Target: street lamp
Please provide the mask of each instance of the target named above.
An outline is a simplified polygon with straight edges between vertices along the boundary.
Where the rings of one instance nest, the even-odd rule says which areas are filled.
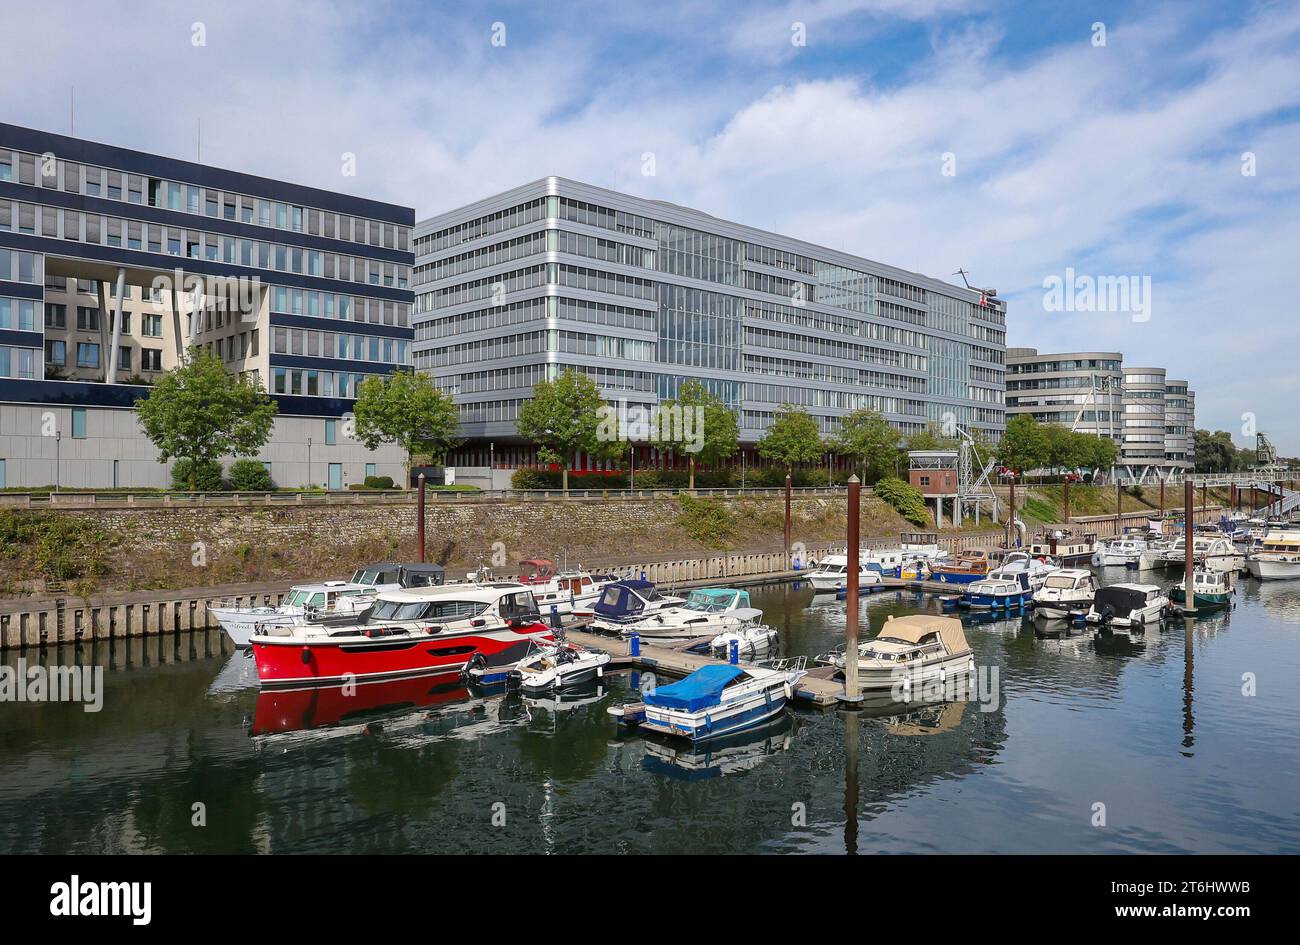
[[[307,486],[309,490],[313,485],[312,478],[311,453],[312,439],[309,435],[307,439]]]
[[[61,431],[56,431],[55,437],[56,441],[56,493],[60,492],[61,484]]]

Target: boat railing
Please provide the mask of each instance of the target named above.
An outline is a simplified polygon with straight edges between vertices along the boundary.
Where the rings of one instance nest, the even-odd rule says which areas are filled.
[[[807,671],[809,657],[805,655],[773,659],[760,663],[763,667],[777,671],[786,672],[796,671],[803,672]]]

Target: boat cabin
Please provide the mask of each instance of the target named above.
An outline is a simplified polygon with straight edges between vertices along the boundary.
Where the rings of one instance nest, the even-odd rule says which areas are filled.
[[[413,621],[424,623],[441,623],[482,619],[485,624],[494,618],[503,622],[514,620],[541,621],[541,615],[530,590],[521,584],[510,582],[490,585],[451,585],[434,588],[392,590],[381,592],[367,616],[367,624]]]
[[[1094,598],[1093,609],[1098,615],[1110,607],[1115,617],[1124,618],[1136,611],[1140,611],[1156,603],[1162,595],[1161,588],[1155,585],[1133,584],[1124,583],[1111,585],[1098,589]]]
[[[901,617],[889,616],[875,638],[860,645],[859,652],[861,658],[876,659],[886,662],[905,662],[932,656],[957,656],[971,652],[961,621],[955,618],[923,614]]]
[[[1284,529],[1286,530],[1269,530],[1263,537],[1258,550],[1263,552],[1283,554],[1300,554],[1300,530]]]
[[[644,616],[648,604],[657,604],[665,600],[652,582],[630,579],[609,584],[601,594],[600,598],[592,608],[597,618],[607,620],[622,622],[632,621]]]
[[[1063,591],[1085,590],[1090,591],[1095,588],[1095,579],[1091,571],[1080,569],[1058,569],[1048,576],[1045,581],[1043,587]]]
[[[735,611],[739,608],[750,608],[751,604],[748,591],[735,589],[698,589],[691,591],[682,607],[686,609],[708,613],[719,613]]]
[[[440,565],[428,563],[406,563],[382,562],[359,569],[352,576],[352,583],[372,586],[376,588],[410,588],[440,586],[445,584],[445,569]]]
[[[374,595],[375,591],[373,587],[356,583],[340,581],[331,581],[318,584],[294,586],[281,602],[281,606],[302,608],[304,612],[328,612],[334,610],[342,599]]]
[[[522,560],[519,564],[519,582],[527,584],[535,584],[546,583],[556,576],[558,572],[555,563],[548,559],[535,558]]]

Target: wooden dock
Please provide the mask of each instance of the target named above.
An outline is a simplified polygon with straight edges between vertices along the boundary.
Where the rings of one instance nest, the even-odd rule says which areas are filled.
[[[688,652],[683,647],[699,641],[673,641],[672,645],[651,644],[641,641],[639,657],[629,654],[629,641],[618,637],[596,634],[580,628],[584,625],[565,628],[567,640],[584,647],[602,650],[611,654],[610,667],[661,671],[676,676],[685,676],[706,665],[722,664],[727,661],[708,654]],[[796,685],[795,694],[800,703],[826,709],[837,704],[843,692],[843,685],[830,679],[830,673],[815,675],[811,672]]]

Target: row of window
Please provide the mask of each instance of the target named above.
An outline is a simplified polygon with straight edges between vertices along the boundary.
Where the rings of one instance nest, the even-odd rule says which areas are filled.
[[[409,245],[410,231],[406,226],[224,191],[59,159],[51,155],[39,155],[0,149],[0,179],[52,189],[235,221],[405,251]]]
[[[408,327],[410,320],[410,304],[359,296],[340,295],[332,293],[273,286],[271,292],[271,308],[274,312],[336,319],[361,323]]]
[[[336,372],[306,369],[274,367],[272,371],[272,393],[312,396],[347,398],[355,398],[357,388],[368,377],[389,375],[377,375],[346,372]]]
[[[0,230],[107,246],[210,261],[357,283],[407,289],[411,267],[406,265],[270,242],[81,212],[0,200]]]
[[[404,365],[408,364],[409,344],[406,340],[388,337],[364,336],[348,333],[277,327],[272,329],[273,353],[314,357],[346,359],[378,363]]]
[[[78,342],[75,347],[75,368],[98,369],[101,365],[101,345],[97,343]],[[67,343],[61,340],[45,340],[45,362],[48,366],[59,369],[67,367]],[[162,349],[141,348],[139,370],[146,372],[158,372],[162,370]],[[119,346],[118,366],[122,371],[132,371],[133,347]]]
[[[923,355],[785,332],[746,326],[744,334],[744,344],[779,350],[795,351],[819,358],[835,358],[865,362],[922,371],[927,370],[927,358]]]

